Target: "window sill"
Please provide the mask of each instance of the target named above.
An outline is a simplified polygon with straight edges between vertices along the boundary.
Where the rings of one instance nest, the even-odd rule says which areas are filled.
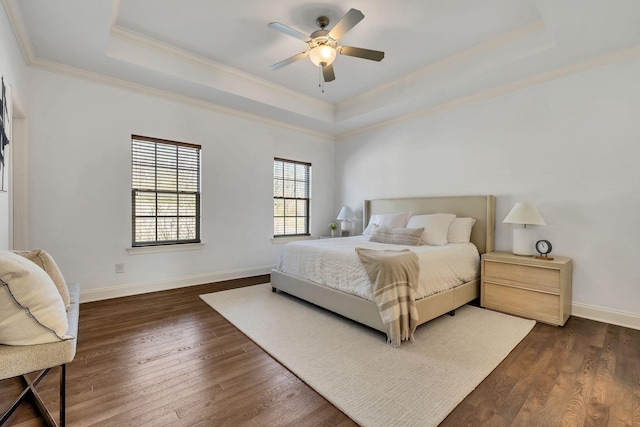
[[[272,239],[272,243],[275,244],[282,244],[295,241],[310,240],[315,238],[311,236],[287,236],[283,237],[273,237]]]
[[[127,248],[128,255],[136,255],[149,254],[160,253],[175,252],[184,251],[199,250],[203,249],[204,243],[190,243],[186,244],[164,245],[153,246],[137,247],[133,247]]]

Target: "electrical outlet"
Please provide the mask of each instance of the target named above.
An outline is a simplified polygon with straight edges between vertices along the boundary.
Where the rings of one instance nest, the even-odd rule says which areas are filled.
[[[115,265],[116,273],[124,273],[124,264],[122,263],[118,263]]]

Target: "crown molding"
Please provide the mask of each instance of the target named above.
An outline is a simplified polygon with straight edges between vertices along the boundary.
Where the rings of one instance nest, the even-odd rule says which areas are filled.
[[[180,81],[201,86],[205,91],[214,90],[234,98],[245,99],[254,104],[252,108],[263,109],[274,109],[319,123],[320,126],[331,126],[334,122],[334,106],[328,103],[296,92],[232,68],[224,66],[213,61],[130,31],[115,27],[110,34],[107,55],[115,59],[176,78]]]
[[[475,102],[503,95],[587,71],[636,57],[640,57],[640,45],[627,48],[622,50],[561,67],[529,77],[478,92],[433,106],[415,111],[411,113],[380,122],[351,131],[335,135],[337,141],[377,129],[408,122],[449,109],[455,108]]]
[[[26,29],[22,15],[19,8],[16,4],[16,0],[1,0],[4,7],[11,26],[26,64],[29,65],[34,61],[35,57],[31,40]]]
[[[39,58],[35,58],[29,65],[29,66],[58,74],[99,83],[147,95],[172,101],[251,120],[257,122],[325,139],[336,140],[333,134],[313,130],[306,127],[293,125],[288,123],[272,119],[266,118],[262,116],[227,107],[210,102],[139,84],[119,79],[102,74],[78,68]]]
[[[121,27],[116,25],[110,29],[110,37],[138,48],[154,52],[179,61],[188,64],[204,69],[209,73],[226,75],[249,86],[257,87],[275,94],[279,97],[285,96],[294,99],[296,103],[307,105],[313,110],[322,112],[333,120],[334,106],[329,103],[276,84],[239,70],[219,63],[168,44]]]
[[[1,0],[22,54],[28,66],[82,79],[89,80],[177,102],[236,116],[325,139],[338,140],[379,129],[411,121],[446,110],[509,93],[635,57],[640,56],[640,46],[635,46],[587,60],[561,67],[434,105],[406,113],[399,113],[396,117],[380,120],[373,124],[359,126],[355,129],[343,132],[323,132],[273,119],[168,91],[130,82],[36,57],[18,5],[17,0]],[[437,71],[442,72],[455,65],[494,50],[546,28],[544,22],[540,19],[454,55],[401,78],[345,101],[335,106],[234,69],[122,28],[116,25],[121,0],[113,0],[112,24],[110,36],[117,40],[139,46],[170,58],[208,70],[242,80],[276,93],[284,93],[292,99],[298,99],[308,105],[333,112],[332,120],[324,119],[327,126],[338,125],[335,118],[336,112],[357,104],[366,105],[375,97],[394,91],[401,91],[428,75]],[[299,110],[290,112],[300,114]]]
[[[337,111],[344,109],[355,104],[364,104],[373,98],[382,95],[391,91],[397,91],[428,75],[432,74],[473,58],[513,42],[528,35],[542,31],[546,29],[546,25],[541,18],[530,23],[511,31],[481,43],[455,54],[442,59],[421,69],[408,74],[398,79],[394,80],[362,94],[339,103],[336,107]]]
[[[298,132],[325,139],[335,140],[334,134],[316,131],[303,126],[298,126],[277,120],[266,118],[256,114],[250,113],[182,95],[176,93],[126,81],[98,73],[43,59],[36,56],[19,7],[15,0],[0,0],[4,7],[18,44],[20,50],[27,66],[68,76],[96,82],[172,101],[190,105],[259,122],[265,124]],[[120,5],[120,0],[115,0],[113,8],[111,22],[115,23]],[[178,49],[167,49],[163,46],[159,48],[165,53],[169,52],[181,57]],[[135,37],[132,32],[115,30],[118,34],[124,37]],[[192,55],[189,59],[198,63],[198,59]],[[210,62],[203,59],[205,66],[211,66]],[[303,96],[290,90],[298,97]],[[280,86],[270,84],[275,87]]]
[[[112,10],[109,23],[109,27],[110,29],[114,28],[117,24],[117,22],[121,6],[121,0],[112,0]]]

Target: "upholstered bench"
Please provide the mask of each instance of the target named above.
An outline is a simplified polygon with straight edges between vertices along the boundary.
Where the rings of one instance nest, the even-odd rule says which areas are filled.
[[[63,318],[57,324],[66,325],[66,333],[58,326],[58,332],[53,325],[56,323],[44,314],[39,313],[36,305],[29,306],[25,301],[34,301],[27,296],[17,294],[21,289],[30,285],[37,279],[43,281],[43,277],[36,271],[21,282],[20,273],[5,267],[12,261],[7,251],[2,251],[0,262],[0,282],[3,301],[3,312],[0,316],[0,323],[5,322],[0,333],[6,340],[16,339],[8,329],[14,328],[23,333],[23,326],[32,323],[43,330],[42,334],[50,334],[56,337],[40,339],[50,342],[27,344],[0,345],[0,380],[21,376],[26,388],[0,418],[0,426],[4,424],[20,404],[30,395],[49,426],[65,426],[66,364],[73,360],[76,352],[79,312],[79,284],[64,284],[64,302],[59,298],[55,302],[60,305],[55,313]],[[35,387],[51,369],[60,365],[60,425],[55,421]],[[46,282],[33,287],[31,294],[39,291],[52,293],[50,287],[54,284]],[[35,378],[29,378],[26,374],[41,371]],[[48,307],[52,304],[46,301],[39,305]],[[20,316],[20,320],[11,322],[11,318]],[[15,308],[6,304],[15,302]],[[43,323],[43,319],[47,319],[49,323]],[[66,322],[63,321],[66,312]]]

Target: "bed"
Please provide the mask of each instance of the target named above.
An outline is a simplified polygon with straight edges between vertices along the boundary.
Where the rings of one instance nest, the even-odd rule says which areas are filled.
[[[479,254],[493,251],[495,219],[495,197],[490,195],[453,196],[365,200],[363,208],[363,230],[367,226],[372,215],[399,212],[410,212],[414,215],[442,213],[450,213],[460,217],[469,217],[477,219],[471,231],[470,239]],[[361,296],[348,293],[296,275],[283,272],[276,268],[271,271],[271,284],[274,291],[282,291],[380,331],[386,332],[376,303]],[[416,305],[419,318],[418,324],[422,324],[444,314],[449,313],[480,296],[479,270],[477,275],[460,285],[417,300]]]

